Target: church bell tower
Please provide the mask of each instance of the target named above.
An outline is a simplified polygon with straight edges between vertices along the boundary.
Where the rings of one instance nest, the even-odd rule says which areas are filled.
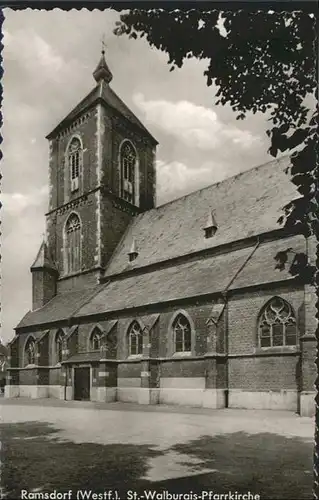
[[[103,48],[100,60],[93,74],[96,84],[93,89],[54,129],[47,137],[49,144],[49,209],[46,215],[46,252],[53,264],[57,293],[71,289],[95,285],[103,274],[105,268],[127,227],[135,216],[154,207],[156,195],[155,158],[157,142],[151,134],[110,87],[113,76],[105,60],[105,52]]]

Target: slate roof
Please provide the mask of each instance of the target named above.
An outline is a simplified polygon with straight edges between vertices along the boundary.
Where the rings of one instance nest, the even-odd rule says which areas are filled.
[[[139,320],[142,325],[143,329],[147,329],[149,331],[152,329],[158,319],[160,315],[158,314],[150,314],[152,315],[147,315],[140,318],[139,319]]]
[[[88,352],[84,353],[77,353],[61,363],[62,364],[76,363],[91,362],[99,362],[103,357],[103,353],[99,352]]]
[[[159,144],[152,135],[135,115],[125,104],[105,81],[101,80],[95,87],[56,127],[47,135],[47,139],[51,139],[64,127],[71,123],[76,117],[99,101],[112,108],[122,115],[130,122],[148,135],[154,144]]]
[[[282,271],[276,269],[275,255],[280,251],[292,247],[296,253],[306,251],[306,241],[301,235],[261,244],[254,252],[254,247],[250,247],[223,254],[198,259],[137,275],[133,275],[111,281],[103,285],[98,285],[94,289],[80,290],[59,294],[55,297],[42,308],[28,313],[19,324],[17,328],[48,323],[65,319],[112,312],[186,298],[190,298],[199,295],[219,293],[228,288],[232,290],[252,285],[265,284],[292,278],[287,268]],[[156,314],[147,316],[143,323],[151,329],[158,316]]]
[[[41,245],[35,260],[31,267],[31,270],[47,268],[52,270],[57,271],[57,269],[51,258],[49,254],[48,248],[45,242],[43,241]]]
[[[211,248],[280,228],[277,222],[282,206],[295,197],[296,190],[284,171],[290,160],[286,157],[277,161],[258,167],[140,215],[135,218],[116,250],[107,270],[108,275],[187,254],[200,250]],[[59,294],[42,308],[26,314],[17,328],[48,323],[90,315],[113,312],[201,295],[219,293],[228,288],[232,290],[252,285],[264,284],[292,278],[287,269],[281,271],[275,268],[276,263],[274,259],[277,252],[291,247],[297,252],[305,251],[305,238],[300,235],[261,244],[251,256],[255,247],[247,247],[221,254],[194,258],[178,264],[172,263],[150,271],[113,278],[103,285]],[[218,230],[213,238],[205,239],[203,232],[209,210],[214,210]],[[129,264],[127,253],[135,237],[139,251],[137,259]],[[149,320],[156,321],[156,315]]]
[[[224,244],[281,228],[276,221],[282,213],[282,207],[294,198],[299,197],[296,188],[284,170],[289,164],[289,156],[252,169],[148,211],[135,217],[122,240],[114,253],[106,270],[106,276],[123,272],[132,269]],[[218,228],[215,235],[206,239],[203,228],[207,225],[207,216],[212,209]],[[134,238],[138,248],[138,257],[129,263],[128,255]]]
[[[117,324],[118,320],[111,320],[107,322],[103,329],[104,333],[103,332],[102,338],[107,338],[113,328]]]
[[[305,238],[301,235],[261,244],[246,264],[246,262],[255,247],[245,248],[228,253],[195,260],[146,273],[112,281],[91,300],[78,310],[75,317],[111,312],[186,298],[195,297],[199,295],[210,294],[221,292],[228,288],[232,290],[252,285],[265,284],[292,278],[288,269],[280,270],[276,269],[275,255],[280,251],[291,247],[297,252],[305,251],[306,245]],[[237,277],[232,281],[239,270]],[[245,263],[244,268],[240,271]]]
[[[25,315],[16,328],[19,328],[34,325],[38,325],[52,322],[66,319],[71,317],[76,311],[80,307],[88,300],[101,288],[100,284],[99,286],[92,288],[87,288],[58,294],[42,307],[34,311],[30,311]]]

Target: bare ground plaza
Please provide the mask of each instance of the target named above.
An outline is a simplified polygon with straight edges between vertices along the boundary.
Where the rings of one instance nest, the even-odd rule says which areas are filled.
[[[277,499],[312,499],[312,458],[314,423],[312,418],[298,416],[290,412],[259,410],[220,410],[155,406],[143,407],[128,403],[98,403],[71,401],[33,400],[21,398],[14,400],[3,400],[1,410],[2,472],[2,498],[40,498],[39,493],[72,492],[72,499],[80,492],[90,498],[115,498],[115,492],[122,499],[144,498],[156,492],[158,499],[181,498],[199,498],[230,499],[244,498]],[[184,497],[171,496],[184,493]]]

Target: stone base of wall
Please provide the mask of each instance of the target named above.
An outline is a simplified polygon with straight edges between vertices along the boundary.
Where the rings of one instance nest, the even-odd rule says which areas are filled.
[[[116,401],[116,388],[104,387],[95,387],[91,389],[91,401],[98,402],[112,402]]]
[[[6,385],[5,388],[4,397],[7,398],[15,398],[20,396],[20,392],[19,387],[18,385]]]
[[[48,391],[48,395],[47,397],[55,399],[60,399],[64,400],[65,396],[65,387],[58,385],[50,385]]]
[[[205,408],[225,408],[226,406],[226,391],[223,389],[206,389],[203,391],[202,400],[202,406]]]
[[[202,407],[204,389],[192,389],[170,388],[161,388],[159,394],[159,403],[161,404],[176,405],[185,406]]]
[[[74,399],[73,396],[73,388],[69,386],[67,386],[65,390],[65,400],[70,401]]]
[[[142,388],[138,387],[117,387],[117,398],[116,396],[117,401],[126,402],[131,402],[138,403],[139,401],[139,394]]]
[[[161,388],[159,391],[159,403],[163,404],[198,407],[209,408],[225,408],[226,404],[225,389],[203,389]]]
[[[254,409],[275,410],[281,410],[298,411],[298,392],[295,390],[285,390],[273,392],[272,391],[258,392],[245,391],[238,389],[231,389],[229,392],[228,408]]]
[[[209,408],[226,408],[226,390],[220,389],[162,387],[158,389],[153,389],[130,386],[132,387],[115,387],[111,388],[99,387],[91,388],[91,401],[102,402],[112,402],[116,401],[137,403],[143,405],[165,404]],[[291,390],[254,392],[237,389],[231,389],[228,396],[228,408],[271,410],[284,410],[297,412],[299,407],[301,416],[312,418],[315,414],[315,392],[303,392],[298,395],[297,391]],[[53,386],[47,385],[43,386],[31,385],[5,385],[5,398],[28,397],[33,399],[42,398],[49,398],[73,400],[73,387]]]
[[[20,385],[19,388],[19,396],[22,397],[28,397],[32,399],[38,399],[47,398],[49,394],[49,386],[47,385],[40,386],[36,385]]]
[[[313,390],[312,392],[301,392],[300,397],[300,416],[307,417],[311,417],[315,416],[315,398],[316,394]]]

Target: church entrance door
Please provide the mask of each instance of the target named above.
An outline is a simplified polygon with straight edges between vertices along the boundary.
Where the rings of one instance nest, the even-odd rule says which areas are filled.
[[[74,370],[74,400],[90,400],[90,367],[76,367]]]

